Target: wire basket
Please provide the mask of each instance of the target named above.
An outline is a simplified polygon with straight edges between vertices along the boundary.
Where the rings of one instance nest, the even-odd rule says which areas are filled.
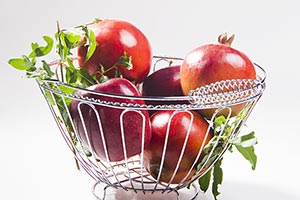
[[[93,192],[97,199],[105,199],[106,193],[110,188],[121,188],[127,191],[140,192],[144,194],[153,194],[158,192],[166,194],[174,191],[179,199],[179,189],[186,189],[189,184],[193,186],[194,196],[198,194],[197,187],[192,184],[207,172],[223,155],[230,146],[229,140],[237,136],[252,110],[262,94],[265,87],[265,71],[256,64],[257,80],[230,80],[218,82],[190,91],[188,96],[157,97],[133,96],[126,96],[97,92],[71,86],[57,80],[44,80],[38,83],[65,141],[73,153],[78,165],[88,173],[96,182],[93,188]],[[168,127],[173,123],[172,118],[184,114],[190,117],[190,123],[187,129],[186,136],[176,160],[176,165],[167,181],[162,179],[165,161],[169,146],[168,145],[170,128],[168,128],[161,155],[156,171],[156,177],[145,166],[147,162],[145,158],[146,154],[146,145],[149,114],[162,110],[173,111],[168,122]],[[187,148],[195,112],[213,109],[214,113],[210,119],[205,119],[208,125],[202,144],[199,148],[197,155],[182,177],[174,183],[181,164],[185,158],[185,152]],[[220,114],[224,115],[227,124],[231,124],[231,132],[225,131],[224,127],[219,130],[219,135],[215,138],[216,142],[204,156],[204,141],[209,140],[208,136],[214,128],[214,121]],[[183,60],[179,58],[154,57],[156,70],[158,67],[157,63],[162,60],[166,60],[179,63]],[[129,151],[133,142],[129,144],[128,140],[135,140],[137,136],[140,144],[136,144],[135,153]],[[235,106],[243,107],[238,115],[233,114],[231,109]],[[228,140],[222,142],[221,149],[218,142],[222,136],[227,136]],[[124,152],[119,158],[114,157],[114,151]],[[103,186],[101,195],[96,191],[99,185]],[[108,132],[112,127],[119,137]],[[70,102],[76,102],[75,110],[70,106]],[[129,130],[133,134],[134,138],[127,137]],[[91,95],[79,95],[83,93]]]

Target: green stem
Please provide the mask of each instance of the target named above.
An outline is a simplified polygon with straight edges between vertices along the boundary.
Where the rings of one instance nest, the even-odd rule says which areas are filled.
[[[60,66],[61,77],[60,77],[62,82],[64,82],[63,71],[63,63],[62,65],[63,61],[61,57],[61,60],[59,64]],[[59,34],[61,30],[60,29],[59,23],[57,20],[57,28],[58,34]],[[59,45],[61,45],[61,39],[59,36],[58,39]]]

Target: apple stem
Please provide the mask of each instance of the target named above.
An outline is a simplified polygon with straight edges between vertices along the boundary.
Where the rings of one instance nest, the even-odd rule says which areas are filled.
[[[226,31],[225,33],[221,34],[218,38],[218,42],[221,44],[228,45],[226,46],[231,46],[233,41],[235,37],[235,35],[233,34],[228,38]]]

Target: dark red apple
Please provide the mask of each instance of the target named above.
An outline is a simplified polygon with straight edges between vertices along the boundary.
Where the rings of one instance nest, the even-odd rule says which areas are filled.
[[[145,147],[150,143],[151,135],[150,119],[147,111],[143,110],[138,111],[132,110],[127,110],[124,108],[115,108],[111,107],[113,103],[121,103],[144,104],[144,101],[127,98],[120,98],[104,95],[107,94],[113,94],[133,96],[140,96],[140,94],[134,85],[124,78],[113,78],[103,83],[88,87],[86,91],[77,92],[76,95],[102,102],[109,102],[105,105],[99,105],[96,103],[92,105],[83,101],[73,100],[70,105],[70,112],[77,132],[86,146],[90,143],[92,151],[97,159],[102,159],[106,160],[106,156],[104,148],[106,145],[109,161],[119,161],[125,159],[123,148],[123,144],[125,144],[127,157],[130,157],[139,154],[142,150],[143,139]],[[124,132],[124,143],[122,137],[122,129]],[[89,140],[85,137],[87,133]],[[82,115],[83,120],[82,121],[80,115]],[[123,130],[121,127],[123,124]],[[143,130],[143,124],[145,128]]]
[[[184,96],[181,88],[180,79],[180,65],[175,65],[177,66],[171,66],[163,68],[160,69],[154,72],[145,79],[142,86],[142,96],[158,97],[158,100],[147,101],[145,103],[155,105],[160,104],[180,104],[184,102],[182,101],[163,101],[159,100],[163,97],[182,96]]]
[[[145,35],[135,26],[128,22],[117,20],[103,20],[88,26],[95,34],[98,45],[94,53],[88,61],[86,61],[86,57],[88,46],[78,46],[78,61],[80,66],[88,71],[92,74],[101,72],[100,66],[102,66],[108,71],[104,73],[110,78],[114,77],[116,68],[118,68],[125,79],[138,83],[142,82],[148,74],[150,70],[152,57],[151,47],[149,42]],[[125,66],[119,64],[115,65],[126,52],[127,57],[131,57],[133,69],[129,69]]]
[[[182,111],[166,110],[164,111],[158,111],[151,116],[152,136],[151,142],[145,150],[144,159],[144,165],[147,170],[154,178],[167,183],[180,183],[181,181],[186,182],[190,180],[194,174],[198,163],[200,162],[203,157],[203,152],[200,152],[203,147],[207,144],[212,137],[212,133],[208,129],[209,125],[197,112],[191,111],[192,112]],[[160,165],[164,156],[164,159],[161,177],[158,177],[160,169]],[[176,168],[178,162],[179,167],[173,180],[171,180]],[[179,161],[183,147],[184,151],[181,161]],[[164,145],[167,140],[166,152],[164,153]],[[184,149],[184,143],[187,138],[187,141]],[[199,151],[201,154],[198,156]]]
[[[142,95],[145,96],[182,96],[183,94],[180,83],[180,65],[175,65],[177,66],[171,66],[163,68],[160,69],[154,72],[145,79],[143,83],[142,91]]]
[[[196,48],[187,54],[181,66],[180,72],[180,76],[181,86],[184,94],[187,95],[190,91],[203,86],[216,82],[224,80],[239,79],[256,79],[256,73],[255,68],[253,64],[249,58],[243,53],[227,45],[223,44],[208,44]],[[244,104],[239,104],[231,107],[232,111],[232,116],[237,115],[244,106]],[[209,118],[213,115],[215,109],[205,109],[200,111],[202,114]]]

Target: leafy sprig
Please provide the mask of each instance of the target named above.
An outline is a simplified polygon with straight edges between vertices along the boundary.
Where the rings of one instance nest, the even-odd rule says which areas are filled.
[[[15,68],[19,70],[25,70],[28,78],[36,78],[39,80],[51,78],[54,74],[54,72],[50,69],[49,65],[45,60],[41,60],[41,66],[37,68],[37,59],[44,56],[49,54],[51,51],[53,47],[53,43],[54,43],[52,38],[48,36],[43,36],[44,41],[45,39],[46,45],[42,46],[37,43],[32,43],[31,46],[32,51],[30,52],[28,56],[24,55],[23,55],[19,58],[13,58],[8,61],[9,64]]]
[[[116,66],[120,65],[124,67],[129,70],[133,69],[132,58],[131,56],[128,56],[126,51],[125,50],[123,56],[120,57],[119,61],[115,64]]]
[[[131,56],[128,56],[126,51],[113,66],[107,69],[107,66],[99,65],[100,71],[94,75],[90,75],[88,71],[75,65],[73,51],[80,46],[87,46],[87,52],[85,62],[89,60],[96,50],[98,43],[97,44],[95,33],[85,25],[78,26],[74,29],[60,29],[59,23],[57,21],[57,31],[53,37],[47,36],[42,36],[46,44],[45,45],[41,45],[36,42],[31,43],[31,52],[27,55],[23,55],[18,58],[12,58],[7,62],[16,69],[19,70],[25,71],[28,78],[34,78],[41,82],[47,79],[56,79],[67,84],[83,88],[99,83],[107,81],[109,79],[105,74],[110,70],[115,69],[115,77],[122,77],[118,67],[123,66],[130,70],[133,66]],[[75,146],[76,146],[77,141],[74,135],[74,131],[66,107],[70,106],[71,100],[55,94],[51,94],[49,91],[45,90],[45,96],[51,105],[56,105],[61,115],[61,119],[57,119],[64,123],[65,123],[71,138]],[[52,89],[61,91],[68,94],[72,94],[75,90],[70,87],[66,87],[47,82],[46,84]],[[56,61],[48,63],[46,60],[47,56],[55,50],[59,58]],[[93,23],[101,21],[98,18]]]
[[[86,55],[85,62],[87,62],[91,57],[96,49],[97,45],[98,45],[96,41],[95,33],[89,29],[88,30],[87,26],[81,26],[83,31],[84,31],[84,33],[86,40],[85,44],[88,45],[88,50]]]
[[[213,164],[213,165],[209,171],[198,179],[201,191],[206,192],[211,184],[212,188],[212,193],[215,200],[220,193],[219,190],[219,185],[221,185],[223,180],[223,172],[221,166],[223,157],[216,161],[221,155],[223,153],[224,149],[229,148],[230,152],[232,152],[234,146],[238,151],[245,159],[250,162],[252,170],[255,170],[257,161],[257,157],[254,150],[254,145],[257,144],[257,139],[254,132],[238,137],[231,137],[236,134],[240,127],[243,123],[242,122],[246,117],[248,107],[246,106],[244,110],[242,110],[238,116],[237,116],[231,121],[223,116],[215,117],[213,124],[214,136],[205,147],[204,150],[205,155],[201,162],[197,168],[197,173],[205,167],[207,167]]]
[[[254,132],[252,132],[247,135],[244,135],[240,137],[234,139],[229,142],[241,153],[241,154],[245,159],[249,161],[253,170],[255,170],[256,169],[257,157],[255,153],[254,146],[256,143],[257,145],[257,139]]]
[[[74,64],[73,51],[75,49],[80,45],[89,45],[88,52],[88,59],[93,54],[96,48],[97,44],[94,33],[85,26],[81,26],[74,30],[61,30],[57,22],[57,31],[54,38],[47,36],[43,36],[43,38],[46,43],[45,45],[40,45],[35,42],[31,44],[31,52],[27,55],[23,55],[18,58],[13,58],[8,61],[10,65],[19,70],[25,71],[28,78],[36,78],[40,83],[47,79],[57,79],[65,83],[75,86],[83,87],[84,88],[97,83],[96,79],[88,73],[85,69],[81,69]],[[44,93],[50,105],[56,105],[60,113],[61,119],[56,119],[66,124],[70,137],[75,146],[77,142],[68,112],[65,107],[71,104],[71,99],[65,98],[59,95],[51,93],[45,89]],[[46,84],[51,88],[57,90],[70,94],[75,91],[69,87],[59,86],[55,84],[47,82]],[[59,57],[57,61],[50,63],[46,62],[46,56],[52,52],[55,50]],[[86,40],[82,40],[83,36]],[[76,164],[79,169],[77,161]],[[53,47],[55,42],[55,48]]]
[[[132,57],[127,55],[125,50],[123,54],[113,66],[103,66],[99,63],[99,70],[94,75],[90,75],[86,70],[79,67],[74,64],[74,59],[73,50],[80,46],[87,46],[87,52],[85,58],[86,63],[93,55],[98,45],[95,34],[87,25],[80,25],[73,29],[60,29],[59,23],[57,21],[57,31],[53,38],[49,36],[42,36],[46,44],[42,46],[35,42],[31,44],[32,51],[27,55],[23,55],[18,58],[13,58],[8,61],[10,65],[19,70],[25,70],[28,78],[35,78],[40,81],[53,78],[74,86],[85,88],[91,85],[104,82],[110,78],[105,75],[111,70],[115,70],[115,77],[123,77],[118,67],[122,66],[129,70],[133,69],[132,61]],[[59,57],[58,61],[54,63],[59,65],[58,71],[56,68],[52,68],[53,63],[49,63],[43,58],[53,51],[54,43],[55,40],[55,48],[56,52]],[[96,18],[93,23],[97,23],[101,20]]]
[[[46,46],[41,46],[37,43],[32,43],[31,45],[32,51],[29,55],[30,59],[31,58],[41,57],[50,53],[52,49],[53,45],[53,39],[51,37],[47,36],[43,36],[43,38],[46,42],[47,43]]]

